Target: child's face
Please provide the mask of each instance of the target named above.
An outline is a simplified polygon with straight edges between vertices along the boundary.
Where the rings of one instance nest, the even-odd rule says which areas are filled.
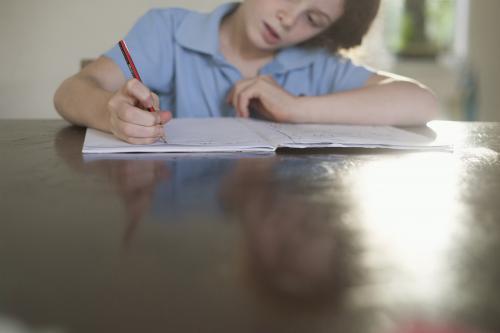
[[[314,37],[323,31],[342,16],[344,0],[245,0],[242,7],[244,14],[246,29],[249,38],[255,47],[264,50],[274,50],[285,47],[298,44]]]

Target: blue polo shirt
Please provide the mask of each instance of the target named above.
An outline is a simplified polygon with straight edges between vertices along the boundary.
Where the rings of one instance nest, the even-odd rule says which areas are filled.
[[[161,110],[171,110],[175,117],[230,117],[235,115],[235,110],[226,103],[226,97],[236,83],[244,78],[238,69],[226,61],[219,49],[219,29],[222,19],[237,7],[238,3],[229,3],[220,6],[210,13],[200,13],[178,8],[151,10],[138,20],[125,39],[143,81],[149,88],[160,96]],[[260,70],[260,75],[271,75],[279,85],[292,94],[298,96],[318,96],[362,87],[373,72],[364,67],[355,65],[348,59],[333,55],[324,50],[310,50],[297,47],[292,47],[280,50],[273,60]],[[104,54],[119,66],[127,79],[132,78],[118,45]]]

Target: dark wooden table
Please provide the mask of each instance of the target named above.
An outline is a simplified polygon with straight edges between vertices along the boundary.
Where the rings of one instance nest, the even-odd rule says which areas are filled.
[[[261,155],[147,155],[81,156],[84,130],[59,121],[1,120],[0,133],[0,332],[9,332],[7,325],[24,325],[24,332],[198,332],[500,332],[500,124],[437,122],[430,124],[439,137],[452,138],[456,145],[455,152],[399,152],[379,150],[318,150]]]

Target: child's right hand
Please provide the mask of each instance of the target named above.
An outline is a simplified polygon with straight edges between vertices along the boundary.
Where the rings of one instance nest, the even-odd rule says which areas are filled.
[[[150,113],[147,109],[152,106],[159,111],[159,99],[157,95],[153,93],[142,83],[134,78],[125,83],[110,99],[107,104],[107,108],[110,118],[110,131],[117,137],[131,144],[150,144],[155,142],[164,135],[164,125],[173,117],[170,111]]]

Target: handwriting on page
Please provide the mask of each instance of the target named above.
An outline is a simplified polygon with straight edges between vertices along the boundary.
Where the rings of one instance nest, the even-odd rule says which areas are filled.
[[[245,126],[234,119],[228,118],[216,118],[204,119],[193,118],[189,119],[176,119],[168,123],[165,128],[168,144],[173,145],[188,145],[209,146],[218,145],[222,146],[229,145],[254,145],[268,146],[269,144],[258,135]]]
[[[395,144],[399,145],[407,143],[424,143],[430,141],[423,136],[388,126],[360,126],[338,125],[302,125],[280,124],[273,123],[269,125],[286,136],[294,143],[309,144],[344,143],[347,144]]]
[[[253,119],[243,118],[238,118],[239,122],[247,127],[253,132],[257,134],[261,137],[267,142],[274,147],[278,147],[284,142],[290,141],[290,138],[286,135],[275,129],[272,125],[273,123],[266,121]]]

